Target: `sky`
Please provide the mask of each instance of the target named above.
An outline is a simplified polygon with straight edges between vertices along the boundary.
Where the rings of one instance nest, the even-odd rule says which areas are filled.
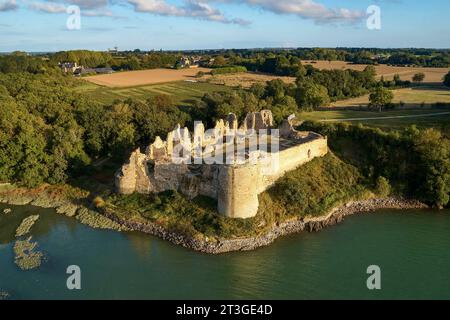
[[[237,0],[0,0],[0,52],[20,51],[42,52],[78,49],[105,50],[116,46],[121,50],[139,49],[144,50],[180,50],[203,49],[283,47],[370,47],[393,48],[415,47],[426,48],[450,48],[450,1],[445,0]],[[378,6],[380,15],[370,6]]]

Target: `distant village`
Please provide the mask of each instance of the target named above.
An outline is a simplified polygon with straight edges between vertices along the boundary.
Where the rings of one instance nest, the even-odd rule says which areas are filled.
[[[93,74],[110,74],[114,72],[113,68],[108,67],[96,68],[86,68],[83,66],[79,65],[75,62],[62,62],[64,63],[59,63],[59,66],[64,73],[72,74],[76,76],[79,76]]]

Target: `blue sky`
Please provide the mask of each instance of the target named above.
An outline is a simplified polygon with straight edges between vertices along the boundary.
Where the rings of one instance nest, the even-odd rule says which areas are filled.
[[[85,49],[104,50],[117,46],[121,49],[198,49],[221,48],[290,47],[415,47],[450,48],[450,1],[446,0],[235,0],[0,0],[0,51],[22,50],[27,51],[53,51],[73,49]],[[367,15],[365,10],[371,5],[378,5],[381,10],[381,30],[369,30],[366,26]],[[81,8],[81,28],[77,30],[67,30],[66,23],[68,16],[65,8],[74,4]]]

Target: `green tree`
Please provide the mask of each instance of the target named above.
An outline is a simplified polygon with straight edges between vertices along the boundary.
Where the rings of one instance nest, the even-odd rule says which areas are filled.
[[[418,73],[414,75],[412,79],[413,81],[414,82],[418,84],[424,81],[425,77],[425,74],[423,73]]]
[[[448,87],[450,87],[450,72],[446,74],[443,80],[444,85]]]
[[[252,93],[259,99],[263,98],[264,94],[265,96],[265,91],[266,91],[265,87],[262,83],[258,82],[257,82],[253,84],[252,85],[249,90]]]
[[[391,190],[391,187],[389,183],[389,180],[382,176],[381,176],[377,178],[375,188],[378,195],[382,197],[386,197],[390,194]]]
[[[276,125],[280,125],[284,119],[286,119],[289,115],[294,114],[298,111],[298,107],[296,102],[295,99],[289,96],[285,96],[280,100],[278,104],[274,105],[269,108],[272,112],[275,124]]]
[[[267,96],[273,97],[276,101],[284,97],[286,93],[286,89],[287,87],[285,83],[280,79],[273,79],[275,80],[268,81],[266,87],[266,92]]]
[[[159,95],[149,98],[145,103],[133,101],[128,102],[133,110],[134,121],[136,130],[136,140],[143,144],[147,144],[153,141],[158,135],[164,138],[167,133],[175,128],[178,123],[183,126],[188,121],[188,115],[175,106],[169,95]]]
[[[217,58],[216,56],[212,65],[214,67],[221,67],[226,66],[227,63],[226,62],[225,58],[222,56],[217,56]]]
[[[133,115],[132,108],[126,103],[118,102],[108,108],[105,119],[105,124],[103,132],[104,137],[104,141],[108,141],[110,154],[115,158],[120,159],[130,151],[136,145],[135,127],[133,121]]]
[[[411,130],[411,138],[414,143],[414,150],[417,154],[416,163],[417,169],[415,173],[415,181],[418,181],[417,186],[417,192],[425,199],[438,207],[444,207],[449,203],[450,185],[450,141],[441,135],[440,131],[433,129],[427,129],[422,131],[416,130]]]
[[[297,104],[300,108],[305,110],[309,110],[328,104],[330,101],[327,88],[322,85],[313,82],[309,80],[305,80],[298,84],[295,95],[295,99]]]
[[[391,103],[394,97],[393,93],[388,89],[385,88],[381,86],[377,86],[376,88],[372,90],[369,97],[370,105],[372,107],[376,108],[381,112],[383,108],[384,108]]]

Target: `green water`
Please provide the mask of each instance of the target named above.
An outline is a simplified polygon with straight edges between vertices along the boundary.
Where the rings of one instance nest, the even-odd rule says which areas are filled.
[[[342,223],[318,233],[304,233],[277,240],[273,245],[250,252],[226,254],[215,256],[197,253],[178,247],[154,237],[134,232],[122,233],[111,231],[94,230],[78,223],[73,219],[56,214],[53,210],[24,206],[10,206],[0,205],[0,212],[7,207],[13,208],[13,213],[6,215],[0,213],[0,291],[8,291],[14,299],[78,299],[82,298],[145,299],[305,299],[316,298],[331,299],[344,298],[369,299],[392,298],[450,298],[450,211],[439,212],[430,210],[394,211],[381,211],[376,214],[365,214],[349,217]],[[39,249],[46,255],[46,260],[38,270],[20,271],[13,261],[14,230],[25,216],[40,213],[41,217],[32,230],[33,239],[39,243]],[[70,292],[66,287],[66,267],[74,264],[81,267],[82,290]],[[381,291],[371,291],[366,288],[366,270],[369,265],[378,265],[381,269]]]

